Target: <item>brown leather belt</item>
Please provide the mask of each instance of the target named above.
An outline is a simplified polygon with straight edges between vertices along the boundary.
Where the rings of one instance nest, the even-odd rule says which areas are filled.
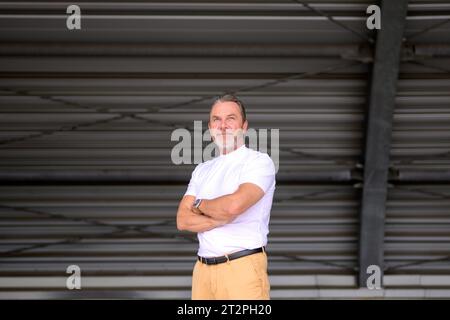
[[[265,251],[265,247],[259,247],[261,248],[252,249],[248,249],[232,253],[230,255],[226,256],[215,257],[207,258],[198,256],[198,260],[203,263],[209,265],[221,264],[222,263],[240,258],[246,256],[258,253]]]

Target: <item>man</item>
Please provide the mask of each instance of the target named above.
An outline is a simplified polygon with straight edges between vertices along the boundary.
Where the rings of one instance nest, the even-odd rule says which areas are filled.
[[[218,157],[200,164],[194,170],[187,190],[179,205],[177,216],[177,229],[198,233],[199,245],[198,258],[193,271],[192,290],[192,299],[269,299],[270,286],[267,273],[267,256],[265,251],[270,213],[275,186],[275,165],[267,154],[246,148],[244,135],[248,127],[244,105],[239,99],[231,95],[226,95],[217,99],[211,108],[208,126],[213,140],[221,153]]]

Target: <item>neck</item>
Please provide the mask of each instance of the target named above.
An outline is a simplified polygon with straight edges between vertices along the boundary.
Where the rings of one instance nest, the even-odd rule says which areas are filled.
[[[220,150],[220,154],[223,155],[229,154],[240,148],[240,147],[244,145],[243,141],[242,143],[236,144],[234,148],[235,149],[225,150],[227,149]]]

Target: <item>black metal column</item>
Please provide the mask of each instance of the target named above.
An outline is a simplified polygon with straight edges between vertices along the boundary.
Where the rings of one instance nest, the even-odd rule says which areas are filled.
[[[371,265],[378,265],[383,272],[384,256],[384,222],[387,192],[387,184],[389,164],[389,158],[393,112],[395,103],[396,89],[404,28],[407,10],[407,0],[384,0],[381,4],[381,29],[377,31],[374,65],[373,66],[370,92],[366,138],[364,165],[364,178],[360,222],[359,267],[359,287],[366,287],[366,280],[371,275],[367,273],[367,267]]]

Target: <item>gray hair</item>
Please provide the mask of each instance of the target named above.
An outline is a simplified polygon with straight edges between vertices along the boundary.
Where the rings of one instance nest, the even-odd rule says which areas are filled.
[[[224,95],[217,97],[212,105],[213,107],[216,103],[221,102],[232,102],[236,103],[239,107],[241,112],[241,115],[244,123],[246,120],[246,111],[243,103],[239,98],[232,94],[224,94]]]

